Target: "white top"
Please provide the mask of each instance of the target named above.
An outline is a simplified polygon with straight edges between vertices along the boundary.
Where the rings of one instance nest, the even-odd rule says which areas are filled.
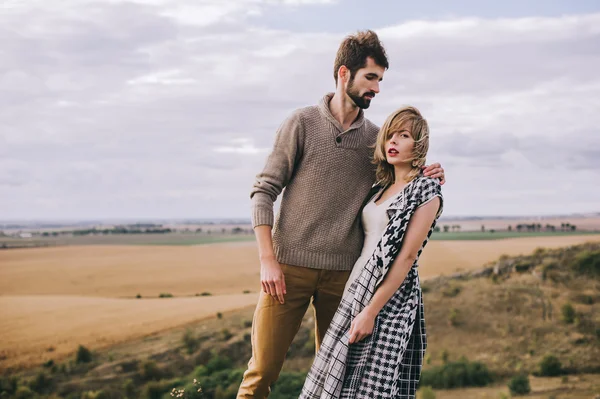
[[[363,208],[362,215],[362,224],[364,231],[364,243],[360,256],[354,265],[350,276],[346,284],[345,291],[349,288],[352,282],[357,278],[365,264],[373,253],[387,226],[389,219],[386,211],[392,201],[398,197],[398,195],[393,195],[379,205],[375,204],[375,199],[379,197],[379,193]]]

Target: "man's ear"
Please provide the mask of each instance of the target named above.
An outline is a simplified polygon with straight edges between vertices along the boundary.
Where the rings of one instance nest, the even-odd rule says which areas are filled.
[[[341,65],[339,69],[338,70],[338,81],[345,82],[343,83],[348,83],[350,79],[350,71],[345,65]]]

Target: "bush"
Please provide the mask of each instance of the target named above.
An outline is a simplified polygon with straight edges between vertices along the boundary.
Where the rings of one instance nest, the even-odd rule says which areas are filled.
[[[37,393],[36,395],[30,388],[23,386],[21,386],[17,388],[17,389],[14,396],[15,399],[32,399],[37,397]]]
[[[221,356],[217,355],[211,359],[206,365],[207,374],[212,375],[213,373],[231,368],[233,364],[231,360],[226,356]]]
[[[171,298],[174,296],[170,293],[160,293],[159,296],[159,298]]]
[[[144,388],[142,398],[149,399],[162,399],[163,395],[172,389],[172,385],[164,382],[152,381],[147,384]]]
[[[548,355],[543,358],[539,365],[540,367],[540,376],[557,376],[562,374],[562,368],[560,360],[556,357],[552,355]]]
[[[441,354],[442,362],[445,364],[447,364],[449,360],[449,352],[447,350],[443,350]]]
[[[137,397],[137,391],[136,387],[134,383],[131,379],[128,379],[124,381],[123,386],[123,391],[127,399],[133,399]]]
[[[218,394],[220,398],[226,398],[230,397],[234,398],[241,381],[244,370],[238,369],[224,369],[214,372],[209,375],[198,378],[198,384],[201,388],[204,395],[208,398],[216,398]],[[276,396],[270,395],[270,398]]]
[[[183,344],[184,346],[187,350],[188,354],[192,354],[198,347],[199,345],[199,341],[194,335],[192,330],[187,328],[182,338]]]
[[[563,321],[568,324],[572,324],[575,320],[576,314],[575,310],[571,304],[567,303],[562,306],[561,310],[562,318]]]
[[[252,327],[253,322],[251,321],[253,320],[244,320],[243,322],[243,326],[244,328],[248,328]]]
[[[11,376],[13,377],[0,377],[0,395],[5,392],[10,396],[16,393],[19,383],[19,381],[17,377]]]
[[[218,319],[222,319],[223,316],[221,312],[218,312],[216,315]]]
[[[592,276],[600,276],[600,250],[593,251],[583,251],[576,255],[574,260],[570,266],[578,273]]]
[[[421,387],[417,392],[417,398],[420,399],[436,399],[436,397],[435,393],[431,387]]]
[[[91,391],[85,392],[81,395],[81,399],[114,399],[123,397],[119,394],[120,393],[105,391],[106,390],[101,390],[99,391]]]
[[[141,294],[138,293],[136,296],[137,299],[141,299],[142,298]]]
[[[90,350],[84,346],[80,344],[76,353],[76,363],[88,363],[92,361],[92,354]]]
[[[162,371],[154,361],[149,360],[141,364],[140,369],[140,374],[141,378],[145,381],[157,381],[161,380],[164,376]]]
[[[429,386],[436,389],[446,389],[477,386],[478,387],[485,386],[492,381],[492,377],[487,367],[483,363],[477,362],[470,362],[464,358],[456,362],[450,362],[443,365],[422,371],[421,382],[421,386]]]
[[[221,337],[223,341],[226,341],[230,339],[233,335],[227,328],[221,330]]]
[[[456,285],[449,285],[451,286],[447,286],[442,292],[443,295],[447,297],[455,297],[460,293],[462,289],[460,286]]]
[[[30,388],[36,392],[41,393],[48,393],[52,391],[54,387],[54,382],[51,377],[49,377],[46,373],[42,371],[37,374],[33,380],[29,383]]]
[[[458,311],[456,308],[452,308],[451,310],[450,308],[450,313],[448,317],[448,323],[452,326],[457,326],[459,323],[458,318],[459,320],[459,316]]]
[[[202,296],[210,296],[213,295],[209,292],[203,292],[199,295]]]
[[[508,387],[512,395],[525,395],[531,392],[529,377],[526,375],[520,375],[512,378],[508,383]]]
[[[577,294],[572,297],[573,302],[580,303],[586,305],[593,305],[595,301],[593,295]]]
[[[532,264],[526,261],[522,260],[519,260],[521,261],[517,261],[514,265],[514,268],[516,272],[521,273],[527,272],[532,266]]]
[[[282,372],[279,378],[273,387],[272,397],[278,399],[297,399],[300,394],[306,378],[307,373],[297,372]]]

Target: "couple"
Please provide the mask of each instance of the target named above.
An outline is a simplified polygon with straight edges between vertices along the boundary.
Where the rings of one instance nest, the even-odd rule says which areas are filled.
[[[441,212],[442,202],[440,183],[444,182],[443,168],[438,164],[424,168],[429,138],[428,124],[416,108],[403,107],[388,117],[381,129],[365,118],[364,111],[378,92],[388,61],[385,51],[375,32],[367,31],[347,37],[339,47],[334,66],[335,93],[326,94],[318,104],[297,110],[279,126],[273,149],[252,190],[252,221],[258,244],[261,267],[261,291],[252,326],[252,355],[236,398],[266,398],[279,374],[286,354],[311,301],[315,312],[315,335],[317,354],[302,391],[300,398],[414,398],[426,345],[422,298],[417,268],[417,260]],[[273,203],[285,187],[277,220],[273,215]]]

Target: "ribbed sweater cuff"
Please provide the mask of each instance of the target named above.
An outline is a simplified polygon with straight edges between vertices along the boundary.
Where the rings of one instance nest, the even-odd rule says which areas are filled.
[[[268,195],[263,193],[258,192],[253,194],[251,198],[252,216],[252,227],[254,228],[260,225],[266,225],[273,226],[274,222],[273,202]]]
[[[259,208],[254,208],[252,214],[252,226],[253,228],[260,225],[266,225],[273,226],[274,222],[274,217],[273,212],[265,209]]]

